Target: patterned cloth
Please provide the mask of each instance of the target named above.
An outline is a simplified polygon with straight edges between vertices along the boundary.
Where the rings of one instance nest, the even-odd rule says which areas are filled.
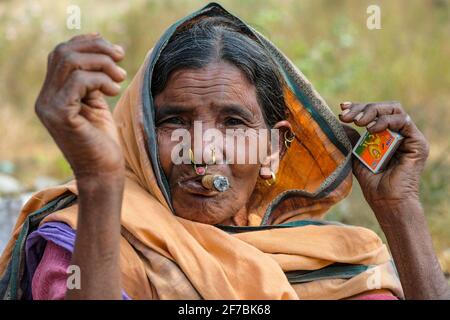
[[[67,272],[71,259],[74,248],[76,235],[75,231],[66,224],[57,222],[51,222],[45,224],[30,234],[26,242],[27,268],[29,273],[29,277],[32,281],[31,287],[33,300],[57,300],[64,299],[67,288]],[[122,290],[122,297],[126,300],[130,299],[126,293]]]

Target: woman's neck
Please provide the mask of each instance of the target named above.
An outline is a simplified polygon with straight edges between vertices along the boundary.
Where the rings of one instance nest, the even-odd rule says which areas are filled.
[[[225,220],[221,223],[219,223],[223,225],[236,226],[247,226],[248,224],[248,212],[246,206],[245,206],[237,212],[234,216],[229,218]]]

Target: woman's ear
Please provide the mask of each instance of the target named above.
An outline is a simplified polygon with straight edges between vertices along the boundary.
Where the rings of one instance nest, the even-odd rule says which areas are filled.
[[[278,147],[279,155],[279,159],[282,159],[287,150],[287,143],[285,143],[286,138],[289,138],[293,136],[292,126],[288,120],[283,120],[278,122],[274,125],[273,129],[278,129],[279,131],[279,149]]]
[[[283,156],[286,152],[290,142],[292,142],[291,138],[293,137],[292,127],[288,120],[283,120],[276,123],[272,129],[278,130],[278,148],[271,148],[271,142],[269,142],[269,146],[270,154],[261,165],[260,172],[260,177],[266,180],[269,179],[275,180],[275,175],[278,170],[279,162]],[[286,139],[290,139],[287,142]]]

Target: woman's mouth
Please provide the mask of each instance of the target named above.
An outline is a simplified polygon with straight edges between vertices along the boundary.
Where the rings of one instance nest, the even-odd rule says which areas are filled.
[[[184,180],[178,182],[179,187],[184,191],[191,194],[207,197],[211,197],[215,196],[220,193],[216,190],[211,190],[207,189],[203,186],[201,181],[202,177],[203,176],[198,176],[200,177],[195,177],[190,179]]]

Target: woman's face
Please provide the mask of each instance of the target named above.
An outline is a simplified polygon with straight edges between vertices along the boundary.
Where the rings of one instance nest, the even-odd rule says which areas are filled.
[[[235,65],[224,62],[210,64],[200,69],[183,69],[175,71],[171,74],[164,90],[155,97],[155,118],[161,164],[170,185],[173,205],[176,214],[182,218],[209,224],[236,224],[245,223],[247,215],[246,205],[254,188],[260,172],[261,163],[249,163],[248,153],[244,164],[236,162],[240,150],[249,151],[250,139],[244,139],[245,149],[234,149],[234,164],[229,164],[219,161],[227,157],[225,147],[215,147],[215,154],[218,164],[208,165],[207,174],[219,174],[228,177],[231,188],[224,192],[210,191],[202,187],[200,179],[191,164],[174,164],[171,153],[181,141],[171,139],[174,130],[183,129],[190,133],[191,149],[203,148],[205,154],[212,154],[210,141],[201,140],[202,146],[196,145],[194,129],[194,122],[201,123],[201,136],[206,129],[216,128],[225,137],[227,129],[268,129],[264,121],[262,111],[257,101],[256,89]],[[275,127],[281,128],[287,121],[283,121]],[[212,159],[202,159],[206,162]]]

